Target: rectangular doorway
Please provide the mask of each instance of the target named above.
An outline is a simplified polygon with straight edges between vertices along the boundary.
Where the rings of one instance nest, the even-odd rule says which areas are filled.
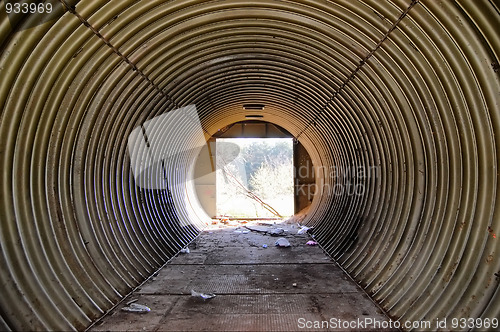
[[[238,218],[260,218],[287,217],[294,215],[294,189],[293,166],[293,138],[216,138],[216,161],[217,165],[216,182],[216,195],[217,215]]]

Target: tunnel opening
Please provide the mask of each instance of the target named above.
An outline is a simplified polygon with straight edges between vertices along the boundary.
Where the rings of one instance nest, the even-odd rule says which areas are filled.
[[[285,129],[276,124],[260,120],[245,120],[230,124],[219,130],[208,140],[206,146],[202,148],[194,163],[194,182],[198,201],[203,210],[212,218],[230,217],[235,218],[270,218],[285,219],[301,211],[301,221],[305,218],[307,209],[311,204],[316,194],[315,185],[316,179],[312,160],[306,148]],[[232,210],[235,204],[231,204],[231,196],[240,194],[246,206],[241,213],[229,213],[221,208],[225,203]],[[273,177],[282,177],[280,181],[272,180]],[[266,172],[274,172],[275,174],[263,174]],[[279,204],[281,208],[273,208]]]
[[[286,218],[294,215],[293,138],[287,138],[216,138],[216,145],[217,154],[216,161],[219,166],[216,173],[217,189],[216,201],[218,217],[239,218],[261,218],[270,217]],[[239,155],[229,163],[225,162],[227,152],[225,143],[233,143],[239,147]]]

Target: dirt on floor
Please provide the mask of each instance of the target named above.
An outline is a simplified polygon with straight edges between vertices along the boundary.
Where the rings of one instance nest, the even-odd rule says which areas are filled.
[[[261,221],[247,224],[213,225],[202,233],[189,247],[189,253],[180,253],[152,278],[151,278],[106,316],[92,327],[91,331],[302,331],[321,331],[398,330],[390,328],[391,322],[371,300],[322,250],[318,245],[307,245],[308,241],[314,240],[309,233],[298,234],[298,225],[266,223]],[[289,242],[290,247],[279,247],[274,244],[280,237]],[[129,306],[138,310],[144,313],[123,311]],[[210,297],[213,293],[213,298],[203,299],[200,293]]]

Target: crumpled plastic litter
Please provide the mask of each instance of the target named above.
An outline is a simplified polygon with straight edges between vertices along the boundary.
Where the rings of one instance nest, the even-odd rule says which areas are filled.
[[[194,290],[191,290],[191,296],[194,297],[199,298],[204,300],[208,300],[213,298],[217,296],[215,294],[203,293],[198,292]]]
[[[146,313],[151,311],[152,310],[148,307],[144,305],[136,303],[128,303],[128,305],[127,306],[122,308],[121,310],[124,311],[138,313]]]
[[[297,234],[303,234],[307,233],[308,230],[312,228],[306,226],[302,226],[298,231]]]
[[[278,238],[280,239],[276,240],[275,245],[279,247],[290,247],[290,243],[287,239],[283,238]]]
[[[182,249],[181,248],[180,253],[186,254],[189,254],[190,252],[189,248],[187,247]]]
[[[309,240],[306,244],[310,246],[313,246],[318,245],[318,242],[310,240],[310,242]]]

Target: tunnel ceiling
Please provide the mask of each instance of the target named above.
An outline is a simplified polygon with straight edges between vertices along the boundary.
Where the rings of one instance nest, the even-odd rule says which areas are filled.
[[[499,4],[494,1],[397,1],[291,1],[263,0],[191,1],[50,1],[52,13],[6,14],[6,1],[0,1],[0,235],[1,329],[84,330],[191,241],[208,221],[190,184],[199,138],[182,140],[184,149],[164,167],[170,186],[153,190],[136,185],[127,143],[131,132],[153,118],[195,105],[205,141],[222,128],[254,114],[287,130],[304,145],[317,169],[314,199],[304,222],[315,227],[315,236],[325,250],[394,318],[409,320],[500,317],[499,273],[500,266],[498,181],[500,70]],[[265,104],[264,110],[244,110],[243,104]]]

